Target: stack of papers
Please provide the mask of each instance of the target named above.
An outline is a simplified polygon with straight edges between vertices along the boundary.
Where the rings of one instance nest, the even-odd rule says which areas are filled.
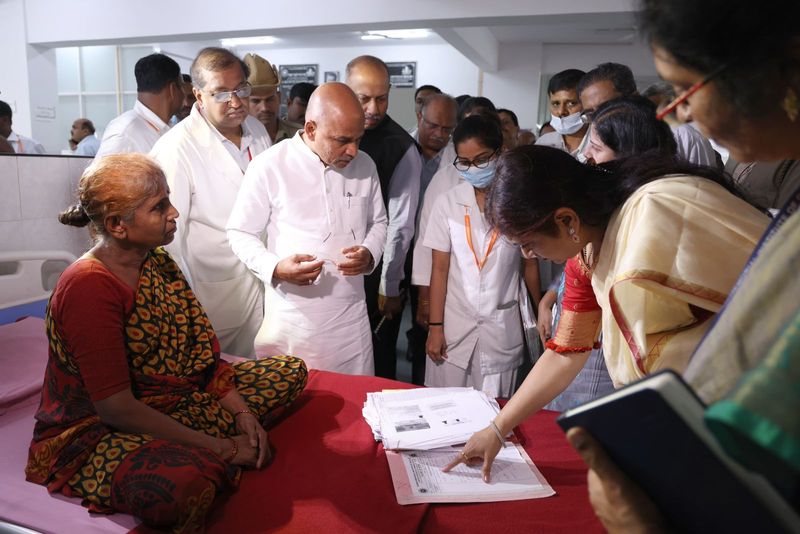
[[[464,443],[474,433],[487,427],[500,410],[497,402],[482,392],[469,388],[450,387],[397,390],[369,393],[362,412],[371,429],[376,440],[381,441],[386,450],[427,450]]]
[[[388,390],[368,394],[362,412],[376,439],[384,444],[398,503],[402,505],[429,502],[487,502],[547,497],[555,493],[520,445],[507,441],[493,463],[490,484],[483,483],[481,465],[471,466],[460,464],[447,474],[441,469],[457,458],[464,444],[474,433],[487,427],[500,410],[496,401],[482,392],[469,388],[450,387],[401,390]]]

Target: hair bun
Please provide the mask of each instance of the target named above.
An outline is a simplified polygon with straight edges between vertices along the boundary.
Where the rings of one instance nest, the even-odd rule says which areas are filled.
[[[82,204],[76,204],[63,211],[58,215],[58,220],[63,224],[78,227],[86,227],[90,222],[88,215],[81,205]]]

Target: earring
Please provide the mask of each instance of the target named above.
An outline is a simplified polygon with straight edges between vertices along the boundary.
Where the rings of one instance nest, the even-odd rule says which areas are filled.
[[[577,243],[581,242],[579,237],[575,232],[574,228],[570,227],[568,233],[570,236],[573,242]]]
[[[795,122],[800,112],[800,101],[796,93],[792,87],[787,88],[786,94],[782,102],[782,107],[791,122]]]

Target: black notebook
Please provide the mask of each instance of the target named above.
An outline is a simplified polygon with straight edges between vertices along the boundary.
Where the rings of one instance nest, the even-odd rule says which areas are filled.
[[[800,532],[800,519],[778,492],[762,477],[744,469],[724,452],[707,429],[703,420],[704,405],[675,372],[662,371],[600,398],[563,413],[556,422],[565,430],[577,426],[585,428],[603,445],[610,456],[624,472],[646,492],[678,531],[702,533],[721,532],[731,533]]]

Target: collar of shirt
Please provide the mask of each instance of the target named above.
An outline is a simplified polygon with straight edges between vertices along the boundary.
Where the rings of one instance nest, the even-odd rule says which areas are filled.
[[[324,163],[319,157],[306,143],[303,137],[303,131],[298,131],[295,135],[289,142],[295,143],[297,149],[303,154],[317,163],[323,170],[328,168],[329,166]]]
[[[162,120],[151,110],[138,100],[134,104],[133,110],[144,120],[150,125],[157,130],[159,134],[163,133],[170,126]]]
[[[246,153],[252,144],[253,142],[253,137],[246,120],[241,123],[242,133],[242,138],[238,147],[231,141],[218,131],[214,125],[208,121],[201,112],[201,115],[208,125],[214,136],[225,146],[230,150],[231,148],[242,154]]]

